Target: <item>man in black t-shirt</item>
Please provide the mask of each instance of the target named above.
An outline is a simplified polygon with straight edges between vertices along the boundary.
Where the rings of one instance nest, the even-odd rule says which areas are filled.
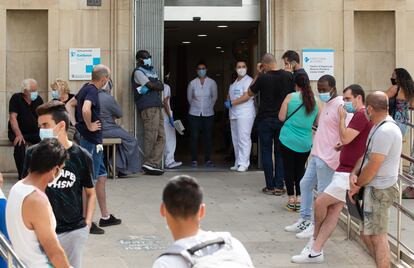
[[[280,130],[283,124],[278,120],[278,115],[282,102],[288,94],[294,92],[294,82],[292,74],[282,69],[278,70],[275,57],[271,54],[265,54],[262,58],[261,62],[257,66],[257,73],[248,91],[241,97],[231,102],[231,107],[245,102],[252,96],[259,95],[260,99],[259,110],[258,114],[256,118],[257,122],[263,168],[267,185],[261,190],[267,194],[281,195],[285,192],[283,179],[284,179],[283,165],[279,145],[279,138]],[[275,163],[273,168],[272,150],[274,144]]]
[[[100,227],[104,227],[121,224],[121,219],[118,219],[113,215],[108,212],[106,200],[106,183],[107,175],[106,168],[103,161],[103,155],[102,134],[100,118],[100,104],[98,94],[98,90],[106,87],[110,79],[110,71],[108,67],[100,64],[95,66],[92,72],[92,80],[81,88],[77,95],[66,104],[66,108],[69,112],[71,122],[79,132],[81,136],[80,142],[80,146],[87,150],[92,156],[93,164],[93,178],[96,183],[96,192],[101,214],[101,218],[99,222]],[[94,223],[91,229],[91,233],[102,232],[103,230],[99,230]]]
[[[300,58],[299,54],[295,51],[291,50],[287,50],[283,55],[282,58],[284,62],[284,70],[293,73],[293,74],[294,77],[298,75],[299,74],[305,74],[307,75],[306,71],[301,66],[300,62]]]
[[[22,177],[23,162],[24,162],[26,147],[30,144],[35,144],[40,141],[37,120],[36,108],[44,102],[38,94],[37,89],[37,82],[33,79],[25,79],[22,83],[22,92],[13,94],[9,102],[9,112],[8,135],[9,140],[14,144],[14,157],[19,181]]]
[[[96,196],[93,181],[93,167],[91,155],[86,150],[68,140],[67,131],[69,124],[69,116],[63,103],[59,101],[54,100],[37,107],[38,121],[42,138],[57,138],[67,151],[69,156],[60,174],[53,182],[49,183],[46,189],[46,193],[51,204],[57,223],[56,231],[59,241],[63,248],[72,266],[76,268],[81,266],[81,259],[88,236],[95,207],[95,200]],[[23,175],[28,173],[27,169],[32,155],[32,147],[27,150]],[[86,194],[85,211],[83,209],[83,200],[82,193],[84,189]]]

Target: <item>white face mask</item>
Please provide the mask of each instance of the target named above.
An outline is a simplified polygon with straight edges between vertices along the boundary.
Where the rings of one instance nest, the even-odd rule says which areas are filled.
[[[39,131],[39,136],[41,140],[48,138],[57,138],[57,135],[54,134],[54,128],[41,128]]]
[[[245,76],[247,72],[247,68],[239,68],[236,70],[238,75],[241,77]]]

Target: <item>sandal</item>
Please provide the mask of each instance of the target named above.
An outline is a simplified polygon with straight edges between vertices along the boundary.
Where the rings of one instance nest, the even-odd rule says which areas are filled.
[[[295,207],[296,211],[299,212],[301,208],[301,201],[300,196],[296,196]]]
[[[284,189],[275,188],[273,191],[274,193],[274,195],[279,196],[280,196],[286,193],[286,190]]]
[[[262,193],[269,195],[274,195],[274,189],[270,189],[266,187],[265,186],[262,190]]]
[[[288,211],[295,212],[296,210],[296,200],[295,196],[289,196],[288,201],[285,207]]]

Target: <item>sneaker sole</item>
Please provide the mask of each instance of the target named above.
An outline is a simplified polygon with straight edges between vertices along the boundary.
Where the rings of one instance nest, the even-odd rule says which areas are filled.
[[[99,227],[107,227],[112,226],[119,225],[123,222],[122,221],[118,221],[120,222],[112,223],[108,224],[104,223],[103,224],[99,223]]]

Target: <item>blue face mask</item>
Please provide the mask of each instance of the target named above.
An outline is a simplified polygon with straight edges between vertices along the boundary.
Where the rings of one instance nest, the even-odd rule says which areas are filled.
[[[344,109],[349,113],[355,113],[356,109],[353,105],[352,102],[344,102]]]
[[[206,76],[206,69],[199,69],[201,70],[197,70],[197,72],[198,76],[202,78]]]
[[[145,66],[152,66],[152,62],[151,58],[147,58],[149,59],[143,59],[143,62]]]
[[[330,92],[326,92],[328,93],[319,93],[319,97],[321,101],[326,103],[327,102],[330,100],[331,96]]]
[[[52,98],[56,100],[60,98],[60,94],[59,91],[55,90],[53,91],[52,92]]]
[[[48,138],[56,138],[56,136],[54,134],[54,129],[52,128],[47,129],[41,128],[39,131],[39,136],[41,140]]]
[[[34,101],[38,98],[38,93],[36,90],[35,92],[31,92],[30,95],[31,100]]]

